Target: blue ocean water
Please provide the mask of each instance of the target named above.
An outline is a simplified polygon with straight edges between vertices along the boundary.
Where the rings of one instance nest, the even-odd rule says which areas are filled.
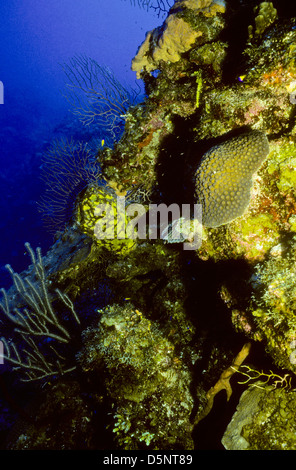
[[[68,63],[72,57],[81,55],[91,58],[104,67],[109,67],[123,86],[135,88],[136,74],[130,70],[131,61],[144,38],[146,32],[161,24],[162,20],[152,9],[148,10],[139,7],[128,0],[39,0],[0,0],[0,16],[1,20],[0,41],[0,80],[3,84],[3,93],[4,103],[0,105],[0,228],[1,232],[0,255],[0,287],[9,287],[11,280],[5,268],[6,263],[11,264],[18,273],[27,267],[29,260],[25,253],[24,242],[29,241],[33,247],[40,246],[44,254],[53,241],[52,234],[48,232],[43,223],[37,205],[44,191],[44,186],[40,178],[43,155],[54,139],[62,137],[70,139],[73,133],[88,137],[82,129],[83,125],[73,116],[69,102],[64,98],[65,76],[61,64]]]

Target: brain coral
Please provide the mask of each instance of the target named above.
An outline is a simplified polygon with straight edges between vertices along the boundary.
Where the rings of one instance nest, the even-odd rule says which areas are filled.
[[[202,205],[202,217],[203,225],[209,227],[216,227],[230,222],[244,213],[250,201],[252,184],[252,177],[259,168],[267,156],[269,151],[269,145],[265,134],[259,131],[251,131],[229,140],[219,145],[213,147],[203,155],[202,159],[196,173],[196,181],[195,185],[197,202]]]
[[[196,38],[200,36],[203,33],[194,31],[187,22],[175,15],[171,15],[166,19],[164,31],[162,28],[157,28],[147,33],[146,38],[132,62],[132,70],[137,72],[137,78],[140,78],[141,71],[144,69],[148,72],[150,72],[158,67],[160,60],[169,61],[174,63],[180,60],[181,56],[180,54],[185,52],[190,49]],[[150,51],[151,47],[151,44],[153,44],[152,52]]]

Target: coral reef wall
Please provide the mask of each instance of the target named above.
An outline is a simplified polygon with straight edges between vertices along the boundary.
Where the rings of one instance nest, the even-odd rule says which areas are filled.
[[[123,136],[112,148],[106,146],[97,152],[105,187],[92,184],[78,196],[71,223],[43,259],[48,285],[60,289],[73,300],[82,326],[73,343],[64,353],[75,360],[76,371],[56,377],[54,384],[48,380],[34,407],[36,419],[9,440],[8,448],[75,448],[82,437],[85,448],[146,449],[295,449],[295,438],[284,430],[286,425],[294,429],[294,398],[296,333],[295,308],[296,179],[295,174],[296,118],[296,20],[290,10],[271,2],[240,2],[233,0],[176,0],[161,26],[147,33],[132,61],[132,67],[138,79],[144,80],[147,96],[144,102],[127,109]],[[204,219],[200,249],[185,251],[182,243],[167,243],[162,239],[115,237],[111,219],[96,209],[102,203],[111,208],[118,227],[124,230],[130,220],[119,218],[118,200],[122,198],[146,208],[152,204],[202,204]],[[61,440],[55,440],[53,430],[57,424],[53,417],[55,407],[68,410],[60,425],[65,431]],[[98,225],[104,219],[106,237],[98,237]],[[245,418],[253,402],[258,415]],[[10,302],[16,302],[14,287],[6,294]],[[222,390],[226,390],[228,402],[220,396],[220,403],[215,397]],[[25,308],[25,302],[17,298],[17,308]],[[231,424],[221,439],[230,420],[238,431],[231,430]],[[77,407],[68,406],[75,394]],[[242,399],[232,420],[232,415],[241,395]],[[33,277],[33,268],[22,276]],[[47,418],[47,429],[42,424]]]

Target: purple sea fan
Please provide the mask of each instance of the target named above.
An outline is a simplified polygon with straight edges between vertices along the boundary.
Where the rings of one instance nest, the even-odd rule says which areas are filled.
[[[103,180],[99,164],[94,152],[90,148],[88,144],[65,139],[60,139],[53,142],[42,158],[41,177],[45,184],[45,192],[38,204],[38,209],[41,213],[46,227],[52,233],[63,230],[67,222],[71,219],[76,199],[79,193],[90,184],[103,185]]]

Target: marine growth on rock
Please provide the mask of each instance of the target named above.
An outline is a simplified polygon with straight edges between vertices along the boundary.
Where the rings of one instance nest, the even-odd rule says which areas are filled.
[[[202,205],[202,215],[203,225],[210,227],[216,227],[230,222],[243,214],[249,204],[251,196],[252,178],[267,156],[269,151],[269,146],[267,138],[261,131],[251,131],[229,140],[219,145],[213,147],[203,155],[201,162],[196,172],[196,177],[195,188],[197,202]]]

